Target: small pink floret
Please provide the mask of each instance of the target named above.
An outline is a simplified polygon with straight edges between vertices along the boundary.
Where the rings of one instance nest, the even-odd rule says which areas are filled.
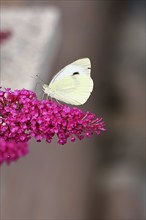
[[[28,143],[24,143],[20,142],[21,143],[15,143],[14,141],[8,142],[7,143],[4,139],[0,138],[0,165],[4,163],[5,161],[8,165],[9,164],[13,161],[15,161],[19,159],[21,157],[25,156],[28,152]]]

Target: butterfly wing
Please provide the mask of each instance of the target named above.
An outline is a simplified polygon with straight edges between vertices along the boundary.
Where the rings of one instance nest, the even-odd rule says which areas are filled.
[[[91,75],[77,74],[78,75],[65,76],[62,78],[55,80],[50,86],[49,84],[49,89],[53,95],[51,96],[56,99],[64,102],[69,104],[76,105],[81,105],[85,103],[89,97],[93,89],[93,81],[90,76]]]
[[[66,76],[71,76],[75,73],[79,73],[81,76],[82,74],[85,75],[90,76],[91,70],[91,63],[89,59],[90,58],[81,58],[83,59],[79,59],[70,64],[66,66],[56,74],[53,78],[50,83],[50,85],[55,82],[55,81],[65,77]]]

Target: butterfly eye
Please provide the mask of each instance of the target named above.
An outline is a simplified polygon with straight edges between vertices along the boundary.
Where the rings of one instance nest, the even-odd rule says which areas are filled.
[[[80,73],[78,72],[74,72],[73,75],[78,75]]]

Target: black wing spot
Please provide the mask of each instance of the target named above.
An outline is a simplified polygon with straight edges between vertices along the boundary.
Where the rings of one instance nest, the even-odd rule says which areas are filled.
[[[89,66],[88,69],[91,69]]]
[[[79,75],[79,72],[74,72],[73,75]]]

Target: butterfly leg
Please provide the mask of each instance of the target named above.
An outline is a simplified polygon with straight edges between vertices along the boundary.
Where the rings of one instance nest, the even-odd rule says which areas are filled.
[[[52,102],[52,97],[46,94],[47,99],[46,97],[47,100],[51,100]]]
[[[44,98],[44,94],[43,92],[41,99],[42,101]]]
[[[52,102],[52,97],[48,95],[47,96],[47,100],[51,100]]]
[[[43,101],[45,98],[45,93],[43,93],[42,98]]]

